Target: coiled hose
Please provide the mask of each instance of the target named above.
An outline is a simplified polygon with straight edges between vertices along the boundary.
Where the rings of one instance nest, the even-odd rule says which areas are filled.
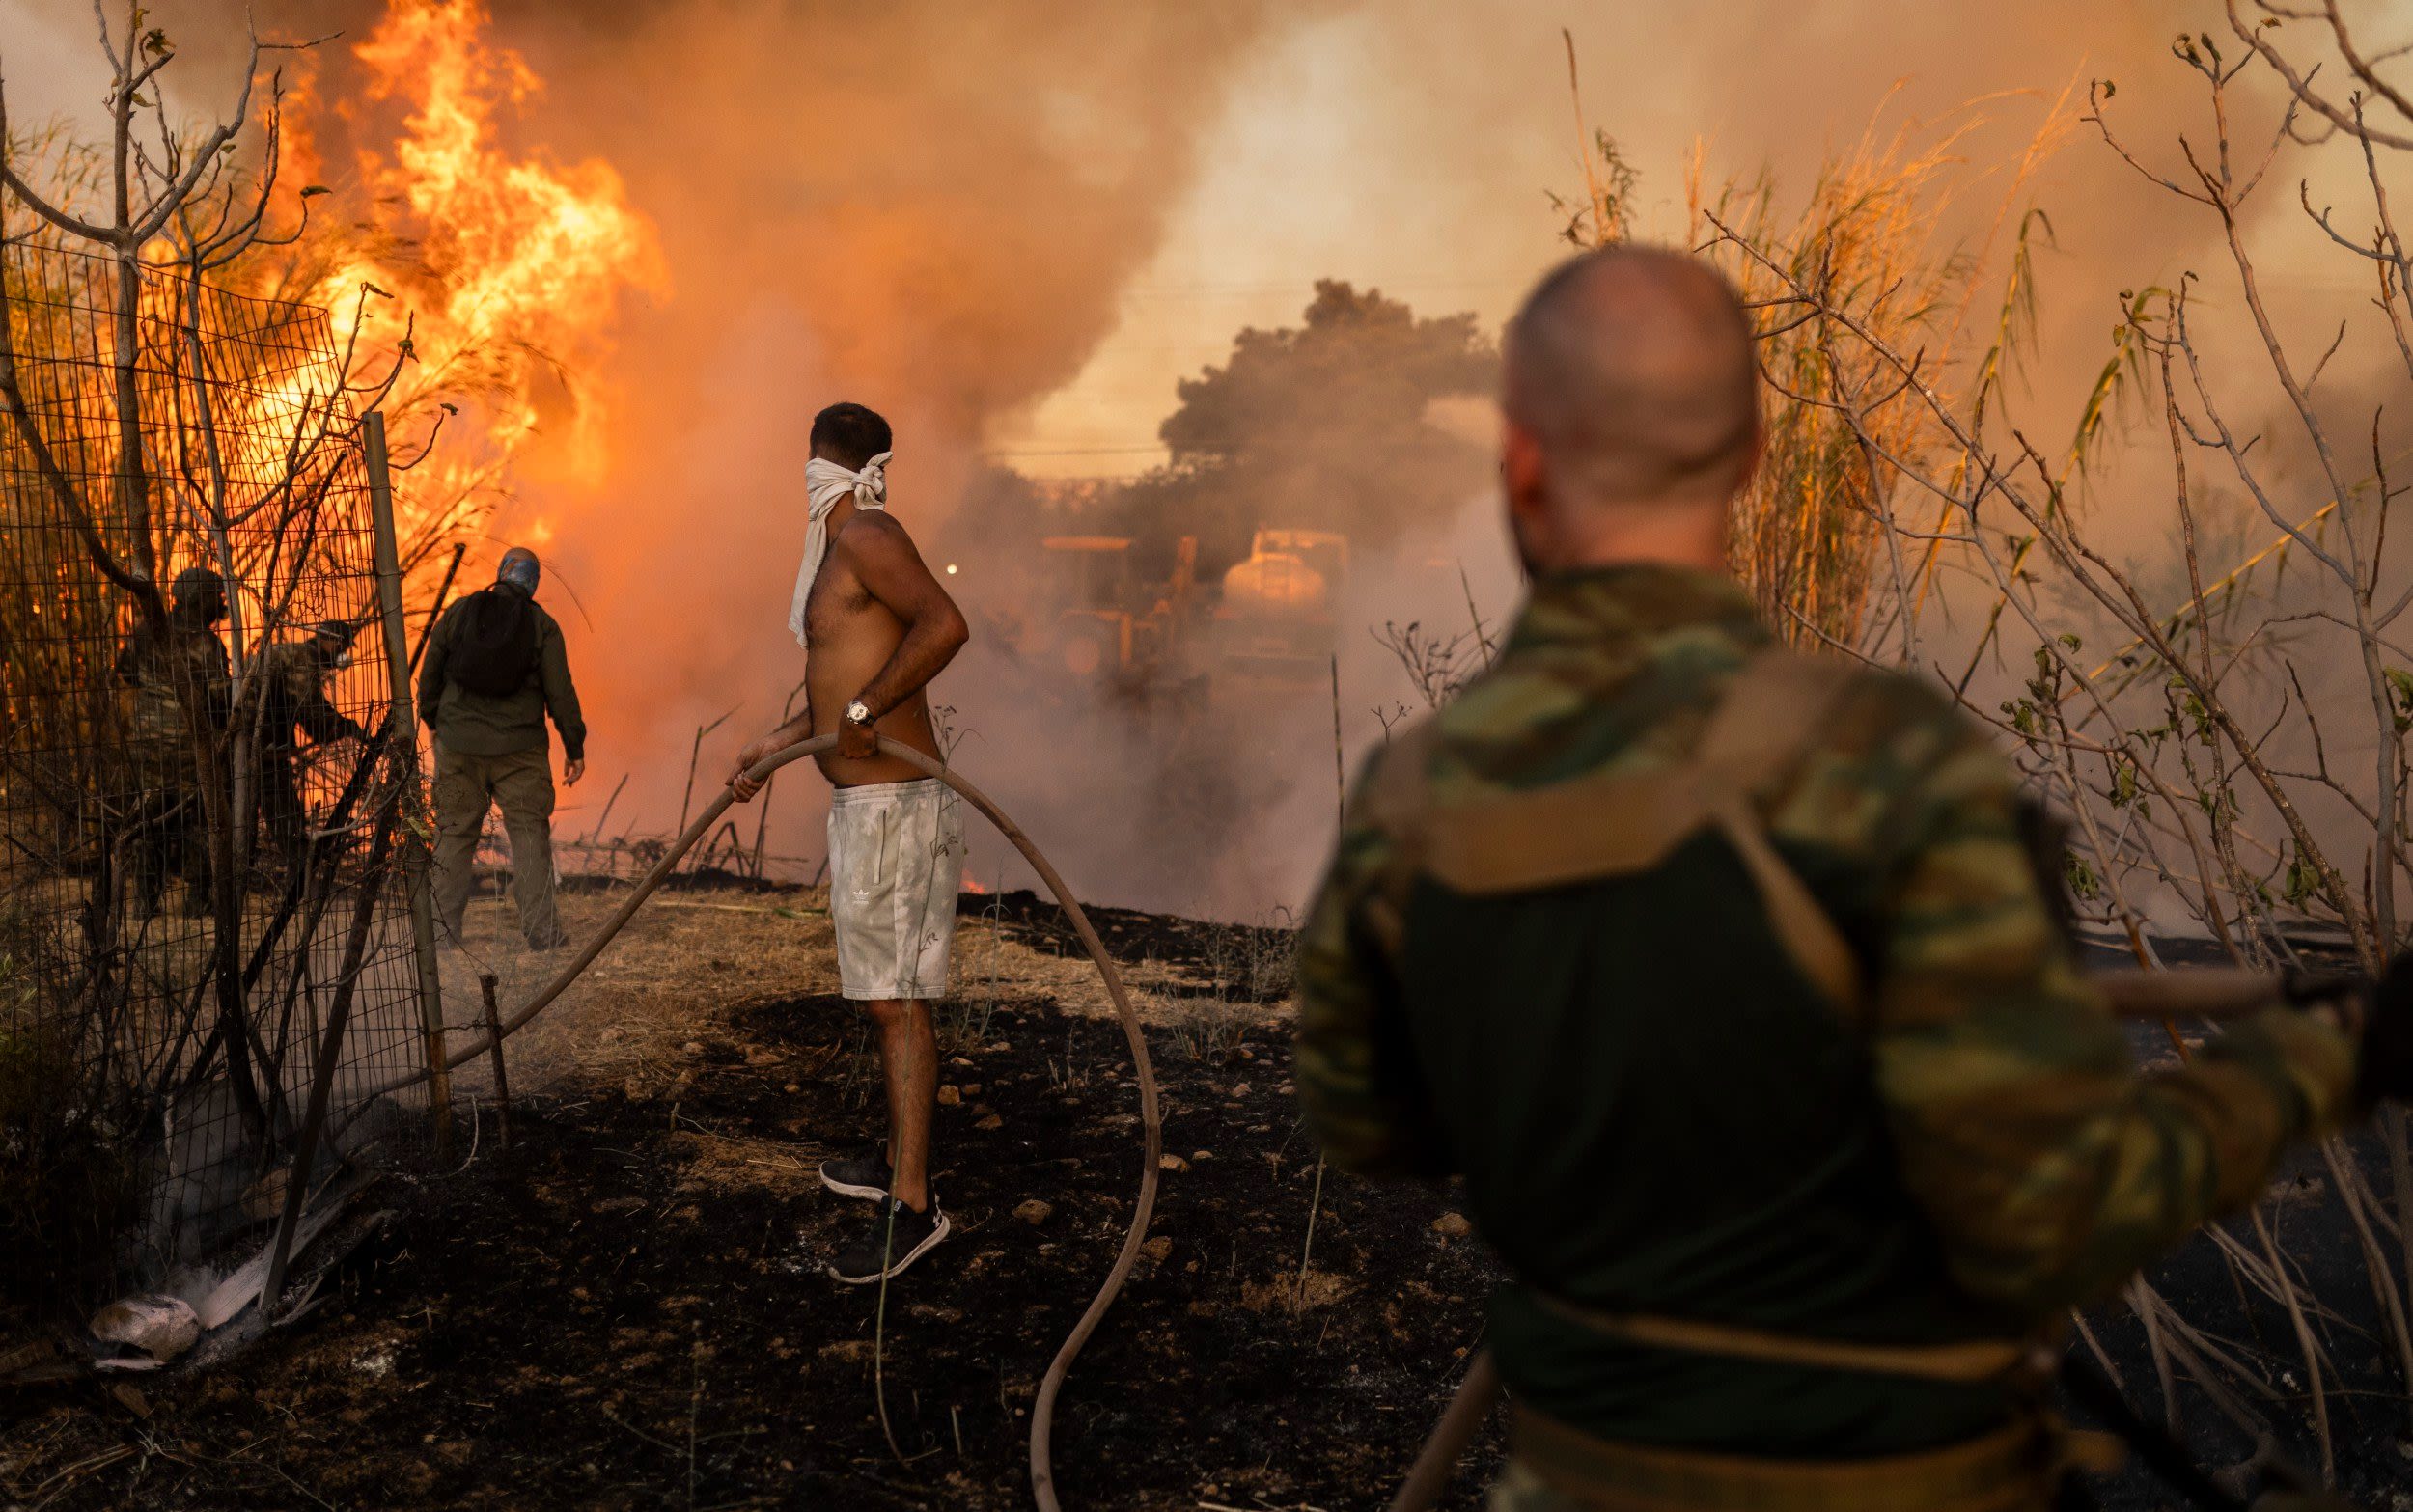
[[[1078,901],[1035,843],[994,802],[949,766],[885,737],[877,737],[878,750],[941,782],[980,811],[1031,866],[1065,911],[1107,987],[1136,1067],[1144,1133],[1144,1160],[1134,1213],[1115,1262],[1087,1307],[1058,1350],[1036,1392],[1029,1443],[1030,1483],[1040,1512],[1060,1512],[1049,1453],[1055,1405],[1069,1367],[1115,1301],[1133,1267],[1148,1229],[1158,1189],[1162,1117],[1152,1064],[1137,1016],[1120,975]],[[735,800],[725,786],[639,882],[605,923],[528,1003],[501,1022],[500,1035],[513,1033],[552,1003],[589,966]],[[758,783],[790,762],[834,749],[838,737],[823,734],[775,753],[747,770]],[[483,1035],[446,1057],[447,1067],[458,1067],[488,1052],[497,1036]],[[395,1092],[427,1080],[423,1069],[378,1088],[370,1097]]]

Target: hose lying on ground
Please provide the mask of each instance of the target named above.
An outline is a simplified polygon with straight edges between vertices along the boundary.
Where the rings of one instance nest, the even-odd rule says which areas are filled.
[[[1108,990],[1134,1061],[1141,1102],[1145,1159],[1133,1215],[1113,1267],[1053,1359],[1036,1392],[1029,1444],[1030,1486],[1040,1512],[1060,1512],[1049,1453],[1054,1407],[1069,1367],[1120,1294],[1147,1233],[1158,1187],[1162,1115],[1151,1060],[1128,993],[1095,929],[1061,876],[1021,829],[990,799],[949,766],[881,736],[878,750],[943,783],[977,810],[1020,852],[1063,907]],[[2274,1001],[2274,977],[2241,970],[2185,973],[2115,972],[2096,976],[2116,1013],[2139,1017],[2180,1015],[2224,1018],[2258,1010]],[[548,1006],[583,973],[735,800],[725,786],[662,855],[607,921],[540,992],[500,1024],[502,1036],[516,1031]],[[1422,1457],[1410,1483],[1423,1495],[1431,1495],[1482,1423],[1451,1423]],[[835,748],[836,736],[824,734],[775,753],[747,771],[758,783],[792,761]],[[458,1067],[490,1051],[495,1036],[482,1035],[445,1057],[447,1067]],[[363,1102],[425,1082],[430,1074],[421,1069],[375,1089]]]
[[[1108,989],[1135,1065],[1144,1131],[1144,1164],[1133,1215],[1113,1267],[1062,1345],[1039,1385],[1033,1407],[1028,1457],[1032,1491],[1040,1512],[1060,1512],[1049,1455],[1054,1407],[1068,1369],[1122,1290],[1146,1236],[1158,1187],[1162,1118],[1152,1064],[1135,1011],[1120,975],[1085,913],[1057,871],[1017,825],[990,799],[947,765],[881,736],[879,751],[943,783],[981,812],[1020,852],[1064,909]],[[672,844],[596,934],[528,1003],[501,1023],[500,1034],[513,1033],[552,1003],[596,958],[735,800],[726,786]],[[788,748],[750,767],[747,775],[759,783],[790,761],[834,749],[837,736],[824,734]],[[458,1067],[489,1051],[495,1036],[483,1035],[446,1057],[447,1067]],[[375,1089],[363,1102],[422,1083],[430,1073],[422,1069]]]

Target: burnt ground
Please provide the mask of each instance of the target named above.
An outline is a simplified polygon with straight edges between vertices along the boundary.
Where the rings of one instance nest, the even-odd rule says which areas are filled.
[[[365,1201],[398,1208],[401,1220],[352,1256],[318,1311],[215,1370],[139,1381],[146,1420],[90,1388],[0,1400],[0,1503],[50,1508],[572,1507],[1026,1507],[1028,1416],[1036,1382],[1105,1273],[1129,1219],[1141,1154],[1135,1086],[1118,1027],[1009,981],[945,1007],[937,1185],[957,1234],[879,1296],[823,1277],[821,1263],[874,1210],[821,1191],[817,1164],[876,1127],[877,1067],[855,1015],[835,996],[737,995],[675,1021],[670,1041],[624,1019],[593,1031],[636,1057],[569,1064],[513,1104],[508,1150],[486,1105],[474,1162],[450,1180],[387,1175]],[[1219,1022],[1199,1033],[1194,1013],[1154,1032],[1169,1159],[1150,1245],[1119,1305],[1077,1362],[1058,1410],[1054,1458],[1067,1507],[1358,1507],[1387,1497],[1477,1340],[1487,1266],[1477,1240],[1435,1231],[1441,1198],[1325,1176],[1307,1271],[1300,1270],[1317,1168],[1287,1076],[1288,1024],[1199,972],[1252,953],[1170,925],[1152,935],[1130,917],[1116,948],[1137,963],[1181,955],[1193,970],[1140,972],[1151,1001],[1206,1002]],[[1017,928],[1009,903],[986,921],[1029,976],[1053,976],[1052,927]],[[981,976],[980,919],[958,946],[958,974]]]
[[[462,1078],[463,1146],[441,1177],[423,1159],[378,1176],[359,1204],[398,1215],[334,1272],[318,1310],[214,1369],[149,1376],[116,1398],[94,1384],[0,1396],[0,1508],[1016,1508],[1029,1506],[1025,1452],[1034,1386],[1106,1270],[1129,1216],[1139,1156],[1136,1094],[1121,1035],[1059,916],[1028,895],[967,899],[955,998],[943,1006],[938,1186],[957,1234],[880,1297],[828,1280],[820,1264],[873,1211],[821,1191],[816,1168],[876,1127],[876,1064],[855,1016],[837,997],[795,989],[832,982],[825,919],[814,894],[718,889],[662,898],[562,1006],[515,1040],[510,1147],[481,1078]],[[1164,1090],[1169,1155],[1151,1244],[1121,1301],[1076,1365],[1059,1408],[1054,1460],[1067,1507],[1323,1512],[1381,1506],[1478,1341],[1490,1263],[1435,1193],[1324,1175],[1308,1266],[1300,1265],[1317,1176],[1288,1077],[1287,941],[1278,934],[1097,909],[1095,921],[1135,981]],[[2331,1363],[2326,1403],[2341,1480],[2379,1512],[2408,1509],[2403,1403],[2357,1246],[2316,1155],[2288,1171],[2269,1216]],[[2290,1320],[2206,1239],[2152,1278],[2186,1318],[2266,1378],[2292,1454],[2320,1458]],[[465,1017],[476,964],[494,965],[510,1001],[542,973],[488,931],[445,968],[456,1021]],[[2162,1411],[2141,1324],[2117,1306],[2092,1320],[2132,1397]],[[2191,1450],[2215,1468],[2242,1461],[2254,1446],[2191,1387],[2181,1393]],[[1459,1478],[1451,1506],[1469,1508],[1499,1455],[1496,1426]],[[2134,1476],[2104,1491],[2112,1508],[2166,1508],[2177,1498]],[[569,903],[573,930],[609,906],[594,895]]]

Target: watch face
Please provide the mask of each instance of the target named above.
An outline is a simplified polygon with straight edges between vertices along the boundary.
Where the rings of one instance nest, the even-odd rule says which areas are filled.
[[[868,706],[859,700],[850,703],[846,710],[846,718],[852,723],[861,724],[870,724],[870,715]]]

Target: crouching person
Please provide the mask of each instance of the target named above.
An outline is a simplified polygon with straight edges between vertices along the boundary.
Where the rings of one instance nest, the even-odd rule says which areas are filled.
[[[969,639],[963,617],[920,558],[908,534],[885,509],[890,431],[885,420],[859,405],[839,403],[816,417],[806,476],[809,509],[806,549],[791,608],[790,629],[808,651],[806,711],[740,752],[730,784],[739,802],[761,790],[746,771],[764,757],[816,735],[836,734],[837,747],[818,758],[834,790],[828,821],[830,901],[844,996],[862,1004],[877,1029],[889,1117],[886,1144],[823,1165],[822,1183],[833,1192],[878,1202],[878,1216],[828,1266],[831,1276],[849,1284],[874,1283],[901,1271],[943,1240],[951,1228],[929,1180],[937,1050],[929,1002],[944,995],[963,848],[958,804],[944,783],[877,748],[879,736],[941,760],[925,689]]]
[[[460,600],[445,613],[429,641],[418,688],[419,708],[435,741],[433,894],[445,939],[458,945],[473,882],[475,854],[489,807],[500,806],[510,845],[513,894],[523,937],[531,949],[553,949],[568,943],[557,918],[550,830],[555,799],[545,721],[548,713],[563,741],[565,785],[575,785],[583,775],[586,731],[559,623],[534,600],[541,570],[534,553],[515,546],[504,555],[494,586]]]

